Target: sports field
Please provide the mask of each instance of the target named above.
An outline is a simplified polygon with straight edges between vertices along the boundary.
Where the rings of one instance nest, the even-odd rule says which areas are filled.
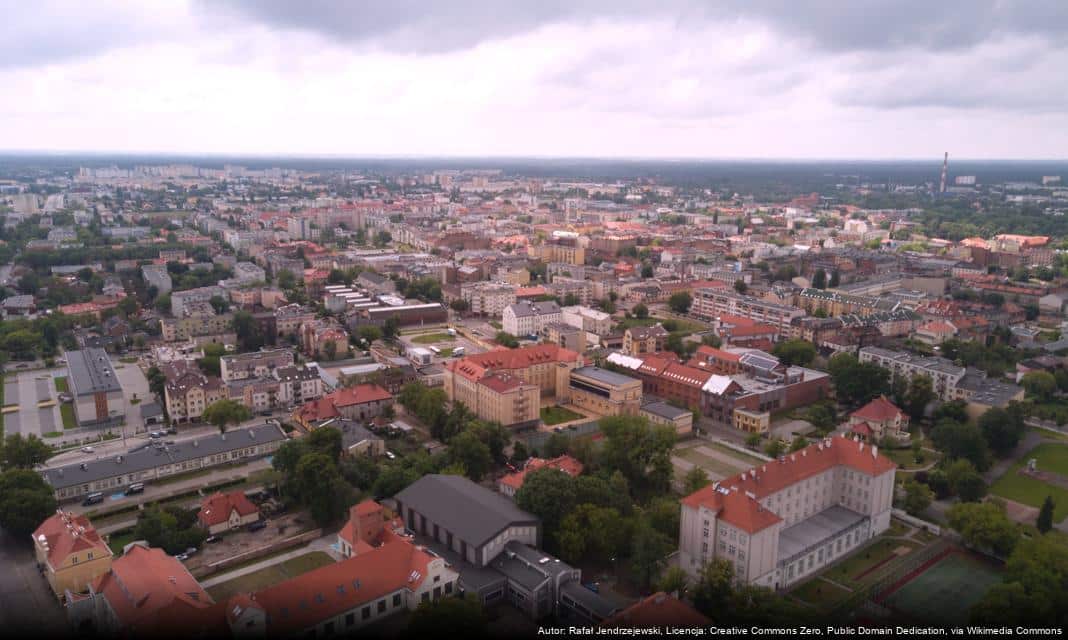
[[[957,624],[966,622],[970,608],[980,600],[991,587],[1001,581],[1001,572],[991,565],[964,553],[955,552],[948,555],[892,592],[883,600],[883,604],[911,618],[921,621],[937,621],[943,624]]]
[[[1036,459],[1038,470],[1068,479],[1068,445],[1053,443],[1044,443],[1026,453],[990,487],[990,493],[1002,497],[1034,507],[1040,507],[1047,496],[1052,496],[1055,505],[1054,522],[1059,522],[1068,516],[1068,488],[1045,482],[1041,479],[1020,473],[1021,468],[1032,458]]]

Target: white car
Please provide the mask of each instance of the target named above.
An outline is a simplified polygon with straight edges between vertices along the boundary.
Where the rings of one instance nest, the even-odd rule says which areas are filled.
[[[392,451],[388,451],[384,452],[388,459],[393,460],[397,457],[396,456]]]
[[[92,453],[96,450],[91,446],[86,446],[81,448],[82,453]]]

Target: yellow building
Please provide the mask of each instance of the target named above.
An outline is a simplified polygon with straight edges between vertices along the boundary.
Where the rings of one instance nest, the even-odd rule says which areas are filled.
[[[84,516],[58,510],[40,525],[34,533],[33,538],[37,562],[44,568],[44,575],[56,596],[62,598],[85,591],[96,578],[110,571],[112,562],[112,552],[108,545],[97,533],[88,519]]]
[[[585,260],[585,249],[580,246],[547,242],[540,245],[530,247],[529,251],[533,257],[538,258],[544,262],[560,262],[569,264],[580,265],[584,264]]]
[[[642,392],[642,384],[640,380],[596,367],[580,367],[570,372],[567,396],[573,406],[588,412],[604,416],[629,415],[638,415],[641,406]]]

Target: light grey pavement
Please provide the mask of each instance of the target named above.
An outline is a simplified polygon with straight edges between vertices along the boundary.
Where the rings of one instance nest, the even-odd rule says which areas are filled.
[[[62,375],[63,369],[51,369],[20,372],[15,375],[10,375],[4,379],[4,405],[18,405],[18,410],[4,414],[4,422],[5,432],[11,434],[18,433],[43,437],[45,433],[63,431],[62,422],[54,379],[58,375]],[[40,402],[53,401],[54,405],[46,407],[37,407]]]
[[[126,422],[125,427],[128,434],[141,432],[144,428],[140,415],[141,404],[154,401],[154,397],[149,390],[149,384],[140,367],[135,363],[122,363],[113,355],[111,360],[126,401]]]
[[[70,635],[65,612],[53,594],[46,580],[37,568],[32,549],[28,542],[15,541],[7,532],[0,531],[0,620],[0,628],[11,637],[57,637],[61,635]]]

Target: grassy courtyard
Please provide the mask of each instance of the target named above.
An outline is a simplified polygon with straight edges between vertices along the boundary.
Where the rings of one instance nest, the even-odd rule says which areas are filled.
[[[431,333],[418,335],[411,338],[411,342],[419,344],[433,344],[441,342],[455,341],[455,338],[447,333],[438,333]]]
[[[893,564],[898,555],[897,550],[903,547],[907,549],[909,553],[914,552],[918,545],[908,542],[883,538],[877,541],[834,566],[823,574],[831,580],[851,587],[866,583],[883,573],[883,570]]]
[[[557,406],[542,407],[540,411],[540,416],[542,420],[547,426],[551,426],[583,418],[582,415],[563,407]]]
[[[821,609],[828,610],[849,597],[852,592],[818,576],[790,592],[791,595],[797,599]]]
[[[235,593],[244,592],[253,592],[333,563],[331,556],[324,552],[316,551],[297,556],[282,562],[207,588],[208,592],[215,601],[225,600]]]
[[[1002,476],[992,486],[989,493],[1034,507],[1040,507],[1046,496],[1052,496],[1055,503],[1054,521],[1059,522],[1068,516],[1068,489],[1047,483],[1039,479],[1019,473],[1025,467],[1030,459],[1037,459],[1037,470],[1059,474],[1068,478],[1068,445],[1044,442],[1025,454]]]
[[[66,377],[55,377],[54,380],[55,387],[58,392],[65,393],[69,393],[69,388],[68,381]]]

